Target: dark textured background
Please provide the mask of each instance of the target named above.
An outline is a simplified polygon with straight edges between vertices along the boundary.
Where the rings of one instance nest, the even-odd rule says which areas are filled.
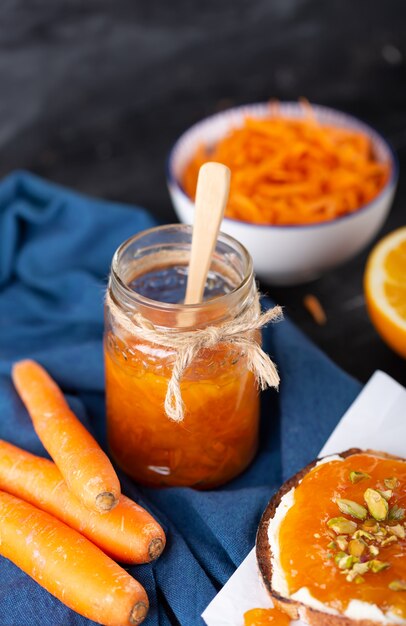
[[[166,188],[164,170],[166,156],[172,143],[183,130],[202,117],[233,104],[278,98],[283,100],[306,96],[309,100],[342,109],[363,118],[385,134],[397,150],[402,171],[406,161],[405,21],[406,7],[404,0],[200,0],[81,0],[2,0],[0,7],[0,176],[15,168],[27,168],[53,180],[94,195],[144,205],[164,221],[175,221]],[[389,350],[377,336],[366,315],[362,291],[362,276],[366,253],[311,285],[296,288],[269,290],[299,324],[336,362],[363,381],[376,369],[382,368],[406,384],[405,362]],[[320,297],[329,319],[326,327],[317,327],[302,306],[303,295],[310,291]],[[384,232],[405,224],[406,185],[402,173],[396,201]]]

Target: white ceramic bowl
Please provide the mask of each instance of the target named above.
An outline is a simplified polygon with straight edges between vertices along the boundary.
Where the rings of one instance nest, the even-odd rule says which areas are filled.
[[[391,173],[387,184],[375,199],[355,212],[331,221],[312,225],[294,226],[278,226],[258,225],[225,217],[222,226],[222,231],[234,237],[247,247],[253,258],[256,274],[268,284],[288,285],[297,284],[315,278],[330,269],[348,260],[362,250],[375,236],[381,227],[390,209],[397,182],[397,161],[389,145],[377,132],[354,117],[332,109],[314,105],[313,110],[320,123],[359,129],[371,138],[377,160],[390,161]],[[194,213],[194,203],[185,193],[180,183],[182,172],[199,145],[212,146],[232,128],[241,126],[247,115],[263,118],[272,115],[268,102],[233,108],[206,118],[193,126],[180,137],[170,152],[167,165],[167,181],[170,194],[175,210],[180,221],[189,224],[193,223]],[[280,103],[280,111],[283,115],[296,118],[303,116],[303,108],[297,103]]]

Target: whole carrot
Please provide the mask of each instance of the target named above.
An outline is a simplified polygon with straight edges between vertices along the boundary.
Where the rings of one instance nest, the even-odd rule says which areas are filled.
[[[165,545],[165,535],[163,529],[146,510],[122,494],[117,505],[107,516],[89,510],[70,492],[59,470],[53,462],[25,451],[0,439],[0,489],[12,494],[53,515],[85,536],[116,560],[125,563],[145,563],[155,559],[160,555]]]
[[[48,514],[9,494],[0,491],[0,523],[1,533],[0,554],[10,560],[43,587],[66,605],[80,614],[105,626],[126,626],[140,624],[146,616],[148,609],[148,599],[144,588],[124,570],[98,548],[79,533]]]
[[[94,439],[70,409],[59,387],[39,364],[31,360],[24,360],[15,364],[12,373],[13,382],[31,417],[35,430],[44,446],[57,465],[72,492],[88,507],[99,512],[107,512],[117,505],[120,492],[119,481],[110,461]]]

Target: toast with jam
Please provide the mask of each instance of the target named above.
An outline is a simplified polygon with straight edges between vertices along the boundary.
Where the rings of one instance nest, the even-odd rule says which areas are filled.
[[[373,450],[352,449],[342,453],[315,460],[285,483],[270,501],[262,517],[257,534],[256,551],[259,568],[265,585],[275,604],[293,619],[301,619],[310,625],[343,626],[369,626],[406,624],[406,460]]]

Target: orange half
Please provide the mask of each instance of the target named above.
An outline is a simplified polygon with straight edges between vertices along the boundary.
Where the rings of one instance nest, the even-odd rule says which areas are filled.
[[[397,353],[406,358],[406,226],[394,231],[382,239],[373,249],[368,259],[364,277],[364,286],[367,309],[372,322],[384,341]]]

